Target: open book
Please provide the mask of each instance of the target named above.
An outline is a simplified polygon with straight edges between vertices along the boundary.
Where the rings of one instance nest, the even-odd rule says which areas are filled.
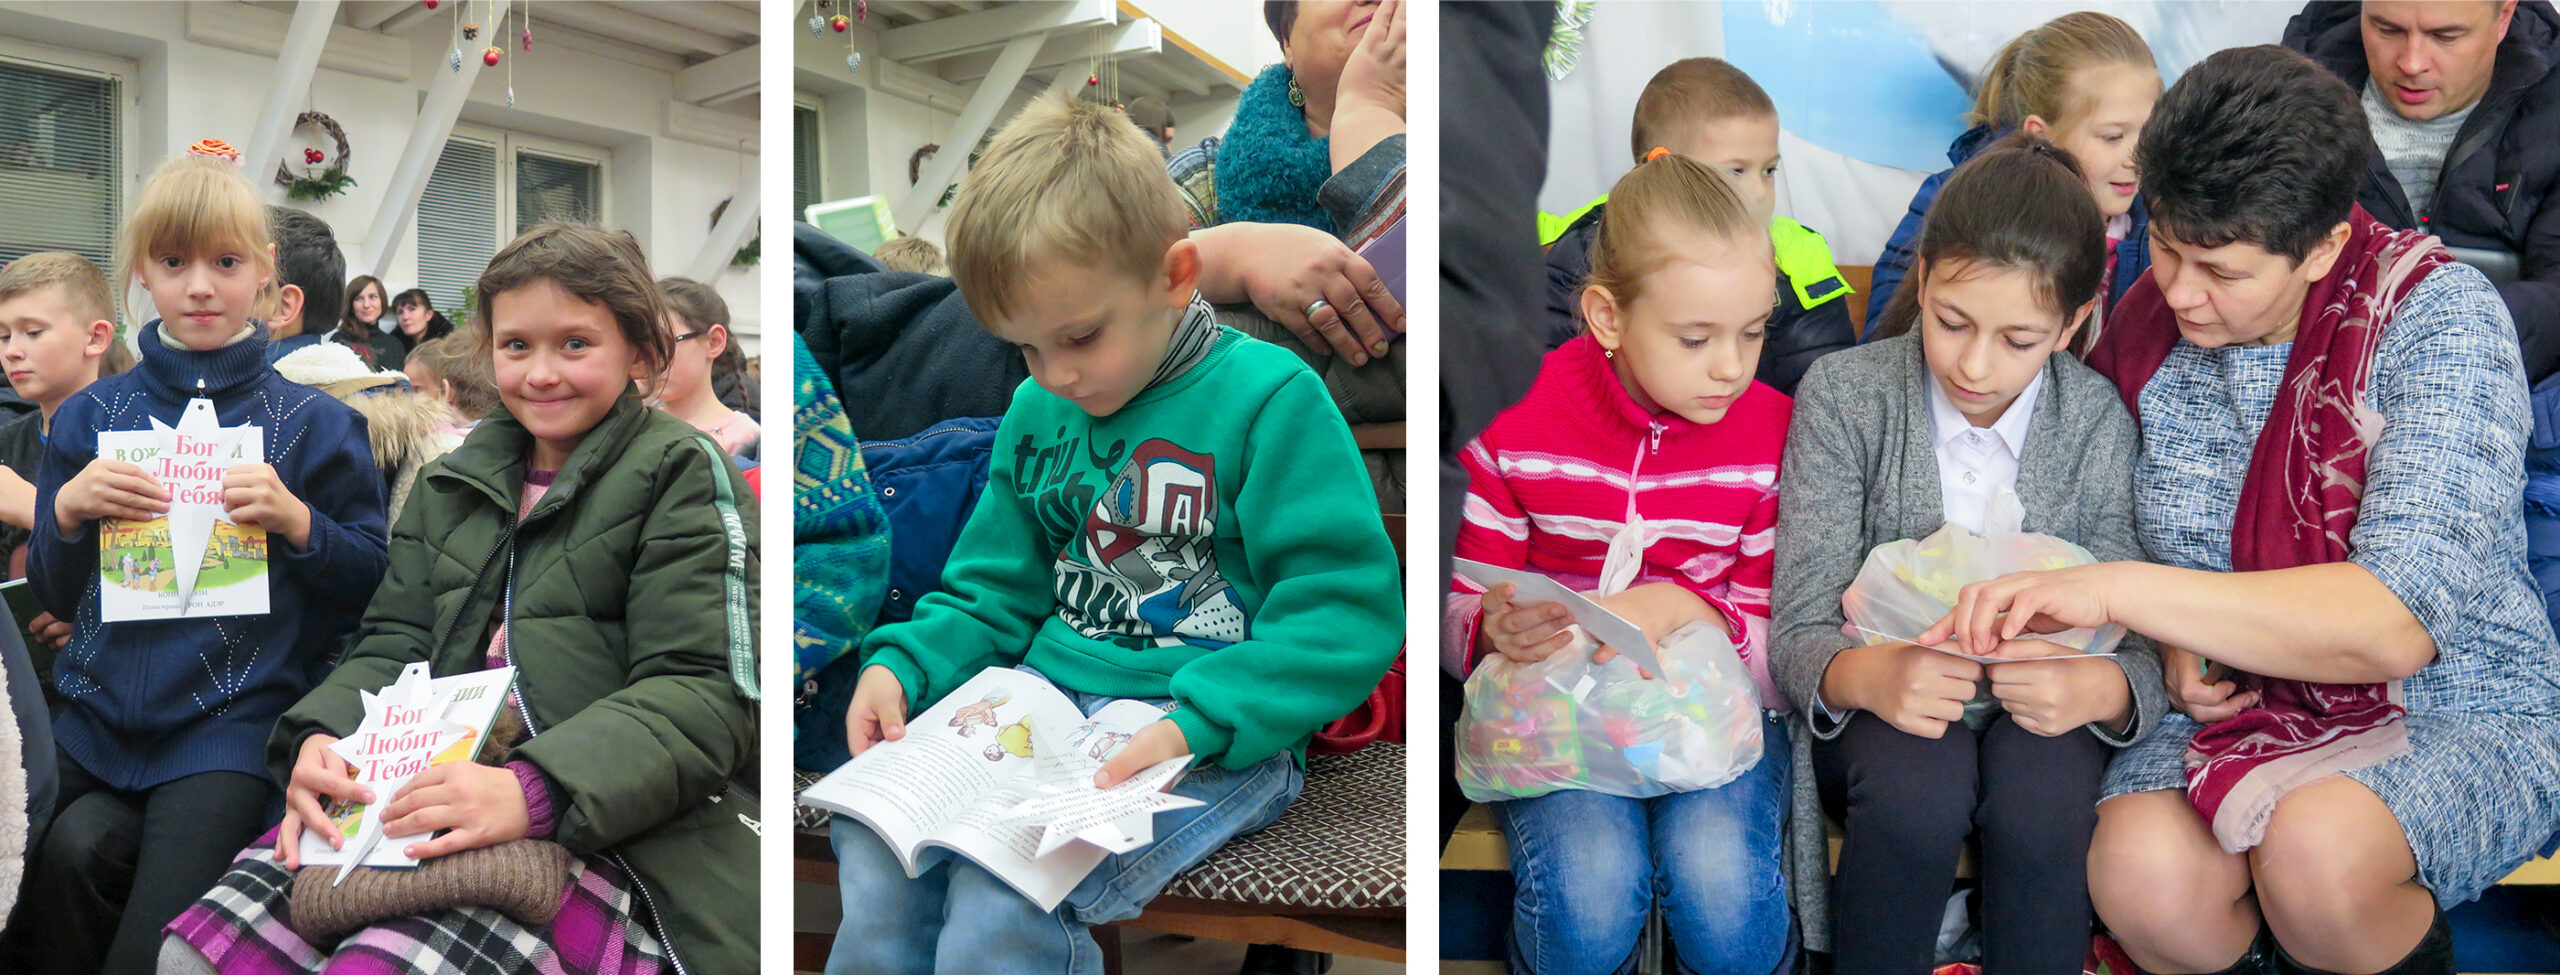
[[[424,662],[410,663],[392,685],[363,696],[367,714],[357,730],[331,747],[348,762],[350,776],[374,789],[375,803],[326,801],[326,809],[346,843],[332,850],[324,833],[306,829],[300,839],[300,861],[307,866],[339,866],[361,857],[360,865],[387,868],[417,867],[419,861],[401,852],[411,843],[428,839],[427,835],[381,836],[380,812],[411,778],[429,768],[459,761],[475,761],[490,753],[490,731],[514,681],[513,666],[432,679]]]
[[[888,843],[912,878],[950,855],[958,855],[989,870],[1045,910],[1052,910],[1111,852],[1127,852],[1152,840],[1152,813],[1200,803],[1161,792],[1188,765],[1188,755],[1161,763],[1107,789],[1094,789],[1093,780],[1105,760],[1165,712],[1141,701],[1118,700],[1087,716],[1066,693],[1027,672],[990,667],[908,722],[904,738],[872,747],[807,789],[800,801],[850,817],[872,828]]]

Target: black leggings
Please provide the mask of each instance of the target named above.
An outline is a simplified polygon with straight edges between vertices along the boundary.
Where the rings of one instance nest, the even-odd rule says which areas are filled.
[[[237,853],[263,833],[277,789],[265,778],[229,771],[194,774],[139,791],[116,790],[97,779],[66,753],[60,757],[60,811],[31,860],[8,940],[12,967],[36,973],[94,973],[148,975],[155,970],[163,927],[213,887]]]
[[[2048,739],[2020,729],[2003,713],[1979,733],[1958,721],[1939,740],[1910,736],[1871,714],[1856,714],[1836,738],[1812,743],[1816,777],[1825,810],[1842,821],[1846,835],[1831,888],[1836,975],[1914,975],[1931,971],[1936,935],[1965,839],[1978,828],[1981,836],[1980,878],[1985,975],[2068,975],[2082,971],[2092,919],[2085,869],[2101,775],[2113,750],[2084,729]]]

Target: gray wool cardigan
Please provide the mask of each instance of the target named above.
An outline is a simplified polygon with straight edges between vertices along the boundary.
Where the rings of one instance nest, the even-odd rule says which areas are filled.
[[[1916,333],[1827,354],[1812,367],[1798,388],[1784,455],[1775,554],[1770,661],[1773,679],[1803,717],[1794,734],[1794,786],[1786,870],[1808,950],[1830,951],[1827,844],[1811,758],[1811,737],[1833,738],[1841,728],[1822,718],[1812,699],[1832,658],[1855,642],[1843,636],[1840,598],[1873,548],[1900,539],[1922,539],[1946,523],[1927,383],[1931,382]],[[2082,545],[2101,561],[2145,561],[2134,530],[2131,476],[2139,445],[2137,429],[2113,384],[2067,354],[2057,354],[2047,364],[2016,482],[2026,531],[2053,535]],[[2091,725],[2098,738],[2121,748],[2149,734],[2166,707],[2159,660],[2149,639],[2128,633],[2115,658],[2127,674],[2137,716],[2129,733],[2119,738]]]

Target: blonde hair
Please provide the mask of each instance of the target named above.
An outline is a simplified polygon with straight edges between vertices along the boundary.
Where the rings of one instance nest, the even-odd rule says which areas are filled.
[[[873,253],[873,257],[892,270],[947,276],[948,268],[942,253],[931,241],[912,236],[902,236],[883,243]]]
[[[137,279],[140,267],[160,255],[196,256],[217,252],[233,252],[249,259],[273,287],[276,275],[267,210],[248,181],[227,159],[184,153],[162,163],[143,186],[118,243],[115,281],[129,283]]]
[[[1031,265],[1044,258],[1061,258],[1083,269],[1109,269],[1143,281],[1153,281],[1168,250],[1188,234],[1185,206],[1155,144],[1111,108],[1054,97],[1036,98],[999,132],[976,164],[952,208],[947,231],[951,275],[974,313],[983,321],[1008,316]]]
[[[2019,126],[2030,115],[2041,117],[2052,128],[2063,128],[2071,116],[2088,108],[2086,95],[2075,96],[2070,84],[2073,75],[2084,68],[2124,64],[2156,71],[2153,53],[2132,26],[2113,16],[2092,11],[2077,11],[2057,17],[2010,40],[1993,58],[1980,81],[1973,108],[1965,118],[1970,125]]]
[[[503,405],[495,387],[491,355],[472,352],[487,344],[485,324],[474,322],[449,335],[421,343],[405,360],[404,367],[421,367],[451,388],[451,406],[465,419],[475,421],[483,418]]]
[[[1716,242],[1756,253],[1774,266],[1768,227],[1769,217],[1743,196],[1726,175],[1691,158],[1675,153],[1662,153],[1623,176],[1611,190],[1590,255],[1591,269],[1584,287],[1604,289],[1621,308],[1639,298],[1642,278],[1677,257],[1666,238],[1673,232],[1699,233]]]
[[[80,318],[79,326],[96,321],[114,321],[113,294],[103,272],[83,256],[66,252],[40,252],[26,255],[0,268],[0,304],[50,288],[56,288],[69,310]]]
[[[1700,127],[1730,118],[1776,118],[1776,109],[1770,97],[1744,72],[1719,58],[1697,57],[1679,60],[1661,69],[1651,78],[1637,99],[1630,135],[1633,158],[1642,161],[1655,146],[1682,151]]]

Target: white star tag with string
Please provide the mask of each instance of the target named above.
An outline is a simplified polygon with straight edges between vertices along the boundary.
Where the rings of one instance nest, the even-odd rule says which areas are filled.
[[[221,427],[211,400],[199,397],[188,401],[176,428],[165,425],[155,417],[151,419],[151,431],[159,449],[158,458],[162,472],[187,470],[201,464],[214,475],[209,480],[214,503],[179,502],[179,489],[189,482],[208,483],[208,479],[192,477],[163,477],[163,486],[171,489],[173,502],[167,516],[170,526],[173,563],[182,613],[192,600],[215,521],[236,524],[219,500],[221,472],[227,469],[244,441],[255,442],[261,430],[253,425]]]

